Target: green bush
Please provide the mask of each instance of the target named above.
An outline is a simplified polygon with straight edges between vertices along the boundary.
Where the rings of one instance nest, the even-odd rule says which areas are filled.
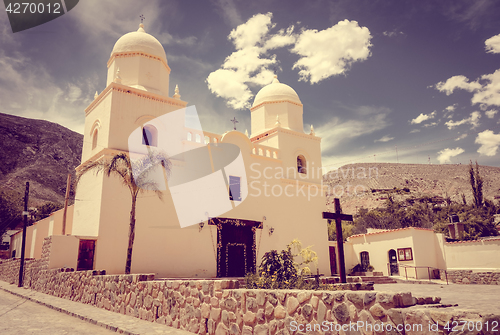
[[[287,249],[281,251],[273,250],[265,253],[259,266],[257,274],[249,274],[245,277],[246,283],[246,287],[250,289],[313,289],[314,283],[308,283],[304,276],[311,273],[308,265],[317,261],[316,253],[309,248],[302,249],[300,241],[294,239],[287,247]],[[300,256],[303,258],[301,263],[296,262],[294,258]],[[295,249],[296,254],[292,253]]]

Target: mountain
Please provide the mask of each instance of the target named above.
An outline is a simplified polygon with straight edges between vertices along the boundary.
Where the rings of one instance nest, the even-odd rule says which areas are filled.
[[[467,203],[472,203],[473,199],[471,190],[468,165],[451,165],[406,164],[386,163],[360,163],[343,166],[324,175],[324,183],[329,186],[329,195],[327,201],[329,205],[329,210],[333,211],[333,201],[335,197],[340,198],[343,212],[350,214],[355,214],[360,207],[370,209],[383,206],[388,194],[392,194],[397,201],[411,198],[418,198],[426,196],[433,197],[436,203],[443,202],[448,197],[455,202],[462,202],[462,193],[465,196]],[[500,167],[479,166],[479,173],[483,180],[483,193],[485,199],[494,200],[496,204],[500,198]]]
[[[9,115],[0,113],[0,189],[18,190],[23,196],[26,181],[30,181],[30,199],[29,206],[36,206],[48,201],[63,203],[66,190],[67,174],[71,173],[74,181],[75,168],[80,164],[82,151],[83,135],[74,132],[58,124],[42,120],[38,120]]]

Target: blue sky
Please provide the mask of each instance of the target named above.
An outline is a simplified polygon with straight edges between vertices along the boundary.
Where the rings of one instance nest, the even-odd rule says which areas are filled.
[[[252,1],[230,0],[193,1],[155,0],[84,0],[62,17],[40,26],[13,34],[5,12],[0,13],[0,112],[56,122],[81,133],[83,129],[85,108],[93,99],[95,92],[105,89],[106,64],[114,44],[119,37],[138,28],[140,13],[145,16],[145,29],[163,44],[171,70],[171,96],[177,83],[183,100],[197,107],[204,129],[219,133],[232,129],[231,117],[239,119],[238,130],[250,129],[250,106],[256,93],[277,73],[280,81],[294,88],[304,105],[304,128],[308,133],[311,123],[322,138],[323,164],[329,169],[356,162],[444,163],[466,163],[476,160],[483,165],[500,166],[500,5],[496,0],[395,1],[357,0],[327,1]]]

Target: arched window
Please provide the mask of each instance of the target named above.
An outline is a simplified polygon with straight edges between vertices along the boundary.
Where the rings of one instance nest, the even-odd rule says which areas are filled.
[[[188,141],[192,141],[192,134],[193,133],[189,132],[187,134],[187,139]]]
[[[197,133],[195,139],[196,137],[196,142],[199,143],[201,143],[201,136],[198,134]]]
[[[94,150],[97,146],[98,135],[98,131],[96,128],[93,133],[92,140],[92,150]]]
[[[150,125],[147,125],[143,127],[142,145],[152,146],[157,146],[157,130],[154,126]]]
[[[303,155],[299,155],[298,157],[297,155],[297,171],[300,173],[306,174],[307,172],[307,168],[306,170],[307,165],[305,157]]]
[[[205,136],[205,144],[209,144],[210,142],[210,137],[209,136]]]

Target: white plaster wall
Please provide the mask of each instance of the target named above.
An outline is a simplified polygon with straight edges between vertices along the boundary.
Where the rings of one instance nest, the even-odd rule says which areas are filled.
[[[361,262],[360,255],[361,251],[368,251],[369,255],[370,263],[374,268],[374,271],[381,271],[385,275],[389,275],[388,267],[389,259],[388,253],[391,249],[406,248],[411,247],[414,254],[414,257],[412,261],[398,261],[399,264],[404,265],[415,266],[415,249],[413,243],[413,239],[411,234],[411,230],[400,230],[396,231],[392,231],[375,234],[360,235],[348,239],[352,243],[355,260],[353,266]],[[415,270],[408,268],[407,271],[409,276],[415,277]],[[404,276],[405,272],[403,267],[400,267],[400,275]]]
[[[136,55],[134,56],[121,56],[114,58],[113,62],[109,65],[108,70],[107,85],[108,85],[115,80],[117,68],[120,70],[120,76],[122,79],[122,84],[144,90],[150,92],[163,95],[168,97],[169,91],[169,78],[170,70],[162,61],[142,55]]]
[[[245,201],[229,212],[217,216],[262,221],[265,215],[264,229],[256,231],[257,267],[264,253],[272,249],[282,250],[295,238],[300,239],[304,247],[311,245],[318,254],[320,273],[329,273],[329,261],[327,231],[327,224],[321,214],[325,209],[325,200],[321,192],[315,191],[320,185],[298,181],[288,185],[280,179],[265,180],[262,173],[261,178],[255,179],[249,178],[249,182],[257,182],[254,188],[249,187],[249,195]],[[154,272],[160,277],[216,277],[216,254],[217,234],[216,229],[205,222],[205,226],[200,233],[198,225],[184,228],[179,227],[174,207],[168,189],[162,202],[151,193],[140,194],[137,206],[136,235],[133,252],[132,272]],[[105,182],[101,221],[96,248],[96,269],[106,269],[108,274],[124,273],[128,235],[130,203],[129,191],[116,180],[108,178]],[[258,161],[261,169],[268,167],[274,169],[281,166],[281,160],[252,156],[250,141],[240,132],[232,132],[225,135],[223,142],[239,144],[248,172],[250,163]],[[276,196],[279,189],[284,189],[287,185],[290,196]],[[309,186],[318,195],[308,197],[307,190]],[[295,194],[295,187],[302,189],[306,194]],[[269,236],[269,226],[274,228],[273,236]],[[265,196],[264,181],[268,184],[267,188],[268,196]],[[274,185],[275,195],[270,191]],[[256,197],[259,188],[261,195]]]
[[[427,267],[438,268],[444,269],[444,260],[443,255],[439,246],[439,240],[435,233],[431,230],[411,229],[413,237],[413,242],[414,246],[413,255],[415,261],[415,265],[419,267],[417,271],[418,277],[420,279],[429,279],[429,270],[432,277],[432,269],[428,269]]]
[[[257,108],[252,110],[251,119],[252,137],[264,131],[275,127],[277,115],[279,118],[281,127],[290,129],[298,132],[303,133],[303,106],[299,106],[289,102],[284,101],[282,102],[268,102],[263,104]]]
[[[49,263],[48,269],[65,267],[77,269],[77,263],[79,244],[79,238],[75,236],[59,235],[53,235],[52,238]]]
[[[446,254],[447,270],[470,270],[485,271],[500,270],[500,258],[498,257],[500,249],[500,239],[496,239],[494,240],[486,240],[470,241],[454,243],[444,243],[444,249]]]
[[[53,213],[48,217],[36,222],[32,226],[27,227],[25,257],[38,259],[41,258],[43,244],[45,238],[51,235],[60,235],[62,232],[62,226],[63,208]],[[12,250],[16,249],[16,258],[20,258],[21,254],[22,238],[22,230],[11,237]],[[71,226],[73,211],[73,205],[68,207],[67,212],[67,225],[66,232],[71,234]],[[52,225],[52,231],[49,230]]]

